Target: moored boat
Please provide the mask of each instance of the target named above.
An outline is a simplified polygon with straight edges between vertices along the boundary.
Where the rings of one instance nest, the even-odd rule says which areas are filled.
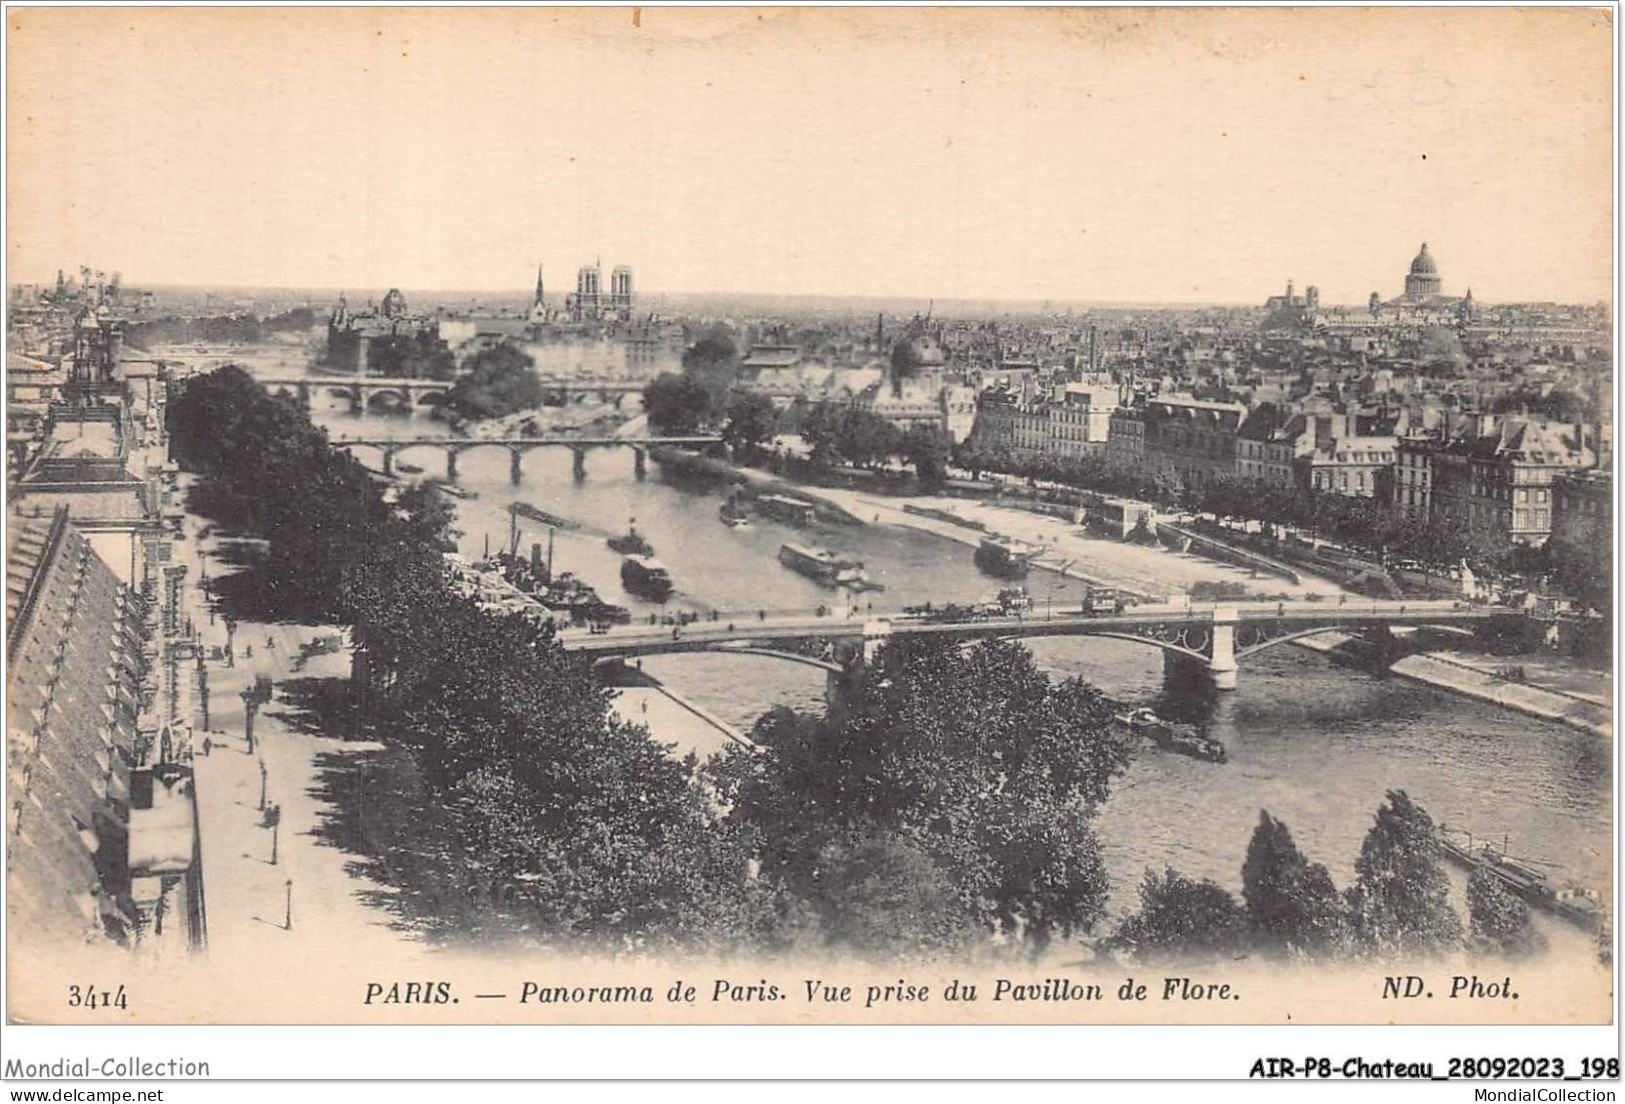
[[[1556,886],[1547,874],[1533,868],[1529,860],[1520,860],[1487,842],[1475,844],[1471,834],[1465,834],[1465,842],[1454,839],[1451,830],[1441,824],[1434,835],[1442,855],[1468,870],[1484,868],[1506,889],[1527,903],[1558,916],[1587,930],[1597,930],[1606,914],[1605,906],[1593,890],[1574,884]]]
[[[758,497],[755,501],[757,511],[765,516],[796,525],[807,525],[813,522],[816,511],[812,503],[779,494],[769,494]]]
[[[974,556],[975,564],[985,572],[1004,578],[1023,578],[1028,574],[1031,559],[1036,551],[1032,546],[1005,537],[991,536],[980,540]]]
[[[545,524],[557,528],[567,530],[575,530],[580,528],[580,523],[551,513],[524,502],[514,502],[508,507],[512,514]]]
[[[1216,763],[1226,762],[1227,754],[1222,742],[1204,735],[1191,726],[1165,720],[1150,709],[1141,707],[1124,714],[1113,715],[1116,721],[1133,732],[1150,738],[1159,748]]]
[[[425,470],[420,466],[406,461],[398,460],[394,463],[395,470],[400,473],[412,475],[420,474]]]
[[[779,553],[780,562],[794,570],[824,585],[835,586],[862,587],[868,585],[868,578],[861,561],[844,558],[831,550],[811,548],[797,544],[783,544]]]
[[[478,498],[478,493],[458,485],[448,480],[440,479],[433,479],[428,481],[439,490],[447,494],[460,499],[469,500]]]
[[[629,555],[624,558],[621,565],[621,576],[623,585],[628,591],[649,598],[664,600],[673,592],[674,584],[666,567],[650,557],[638,555]]]

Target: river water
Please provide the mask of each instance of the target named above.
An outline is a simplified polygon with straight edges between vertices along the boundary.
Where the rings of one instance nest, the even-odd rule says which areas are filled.
[[[1057,638],[1029,642],[1040,664],[1057,676],[1082,675],[1111,695],[1204,723],[1228,748],[1229,761],[1219,766],[1147,748],[1117,782],[1097,824],[1113,885],[1113,911],[1130,909],[1144,868],[1169,866],[1239,889],[1244,850],[1262,808],[1285,820],[1302,848],[1345,886],[1374,811],[1388,789],[1404,789],[1437,820],[1497,839],[1509,836],[1513,854],[1562,865],[1554,872],[1606,892],[1611,875],[1611,747],[1595,736],[1399,679],[1338,666],[1322,655],[1288,645],[1267,650],[1243,663],[1237,691],[1204,697],[1165,691],[1159,651],[1124,641]],[[736,611],[807,608],[844,600],[776,562],[784,541],[823,545],[860,557],[884,590],[858,599],[878,611],[913,603],[979,600],[998,587],[971,563],[971,548],[914,531],[881,526],[792,528],[763,518],[735,531],[718,521],[719,493],[671,485],[652,462],[647,481],[635,481],[630,450],[591,450],[583,483],[572,480],[568,449],[538,449],[525,456],[523,484],[512,487],[506,448],[466,451],[458,460],[460,482],[480,497],[456,502],[461,550],[472,558],[509,541],[508,503],[517,499],[581,523],[582,529],[554,537],[555,569],[572,571],[639,617],[658,608],[621,590],[618,556],[603,543],[634,519],[673,573],[678,589],[666,608]],[[646,658],[643,668],[686,697],[743,729],[775,703],[816,710],[823,706],[824,675],[815,669],[765,658],[698,654]],[[442,436],[447,428],[427,418],[369,415],[364,422],[343,411],[318,409],[314,416],[336,436]],[[1080,584],[1037,573],[1028,581],[1038,607],[1080,597]],[[425,449],[400,456],[432,475],[444,473],[444,452]],[[548,537],[532,522],[520,534],[521,550]]]

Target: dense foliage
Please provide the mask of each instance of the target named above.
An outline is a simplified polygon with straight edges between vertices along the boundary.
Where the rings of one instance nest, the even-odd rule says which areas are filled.
[[[729,408],[730,396],[739,376],[739,358],[737,346],[725,328],[718,327],[702,335],[683,352],[681,373],[664,372],[647,385],[644,392],[644,404],[651,422],[658,430],[675,434],[692,433],[722,417]]]
[[[846,404],[818,403],[800,412],[800,432],[808,448],[809,459],[814,469],[826,471],[842,464],[879,472],[900,461],[913,466],[918,480],[927,485],[938,485],[945,479],[953,448],[951,440],[941,427],[918,422],[906,430],[879,414]]]
[[[736,390],[729,395],[724,410],[725,419],[721,434],[734,459],[745,464],[759,463],[764,457],[766,444],[775,436],[778,426],[778,413],[771,399],[761,392]]]
[[[777,878],[810,907],[831,937],[858,923],[878,931],[877,915],[895,929],[887,941],[923,949],[955,944],[972,932],[1019,937],[1030,947],[1089,928],[1102,914],[1108,885],[1091,819],[1130,756],[1124,737],[1112,724],[1109,705],[1094,688],[1074,678],[1052,683],[1023,647],[993,640],[967,648],[936,638],[904,638],[885,644],[827,717],[813,719],[781,708],[763,717],[752,734],[766,755],[733,750],[715,767],[719,793],[731,810],[728,821],[756,837],[764,874]],[[866,920],[848,914],[852,894],[831,887],[860,889]]]
[[[1467,888],[1471,942],[1478,949],[1511,957],[1529,956],[1546,948],[1545,938],[1532,926],[1528,906],[1512,894],[1487,867],[1478,867],[1469,877]]]
[[[694,434],[707,421],[710,411],[710,398],[704,387],[689,375],[667,372],[659,375],[645,387],[643,398],[652,428],[659,432],[676,435]]]
[[[544,938],[590,937],[622,945],[750,938],[761,916],[766,893],[747,878],[747,853],[727,826],[716,823],[691,763],[675,761],[640,728],[618,721],[586,663],[559,648],[547,627],[484,610],[448,588],[441,561],[447,513],[433,491],[411,492],[392,508],[360,465],[328,442],[291,401],[268,397],[244,371],[230,367],[187,382],[170,407],[174,457],[203,476],[194,505],[232,531],[266,539],[268,550],[245,571],[262,615],[352,624],[358,722],[369,734],[412,751],[429,786],[454,820],[461,862],[426,866],[454,883],[432,887],[432,893],[462,899],[479,892]]]
[[[474,420],[500,417],[541,406],[544,390],[532,358],[520,349],[506,343],[480,351],[470,357],[444,400],[443,406],[462,418]]]

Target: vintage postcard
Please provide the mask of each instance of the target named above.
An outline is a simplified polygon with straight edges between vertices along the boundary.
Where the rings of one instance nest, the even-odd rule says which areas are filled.
[[[5,943],[11,1024],[1609,1024],[1614,1013],[1614,612],[1613,11],[1593,8],[586,9],[8,8]],[[1611,1075],[1534,1057],[1522,1077]]]

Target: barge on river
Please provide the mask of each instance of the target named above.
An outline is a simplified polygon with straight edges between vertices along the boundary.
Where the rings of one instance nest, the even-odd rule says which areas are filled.
[[[655,600],[663,600],[670,596],[675,587],[667,568],[651,557],[639,555],[629,555],[623,559],[621,566],[621,577],[623,585],[629,592]]]
[[[551,513],[524,502],[514,502],[509,507],[510,512],[514,515],[560,529],[571,531],[580,529],[580,523]]]
[[[1159,748],[1216,763],[1224,763],[1228,757],[1222,742],[1199,733],[1194,727],[1165,720],[1148,708],[1138,708],[1128,713],[1114,715],[1117,722],[1135,733],[1150,738]]]
[[[1465,834],[1465,842],[1454,838],[1450,830],[1441,825],[1436,834],[1437,843],[1444,856],[1469,871],[1484,869],[1506,889],[1530,905],[1558,916],[1588,931],[1597,931],[1605,914],[1603,904],[1592,890],[1576,885],[1556,886],[1546,874],[1533,868],[1530,860],[1520,860],[1486,842],[1475,844],[1471,834]]]
[[[844,558],[831,550],[811,548],[797,544],[783,544],[779,552],[780,563],[826,586],[867,587],[869,582],[862,561]]]
[[[975,564],[985,572],[1001,578],[1019,579],[1025,577],[1029,572],[1031,560],[1037,551],[1033,546],[1004,537],[994,536],[981,538],[974,556]]]
[[[766,494],[754,499],[757,512],[770,518],[798,526],[810,525],[814,521],[816,509],[812,503],[780,494]]]

